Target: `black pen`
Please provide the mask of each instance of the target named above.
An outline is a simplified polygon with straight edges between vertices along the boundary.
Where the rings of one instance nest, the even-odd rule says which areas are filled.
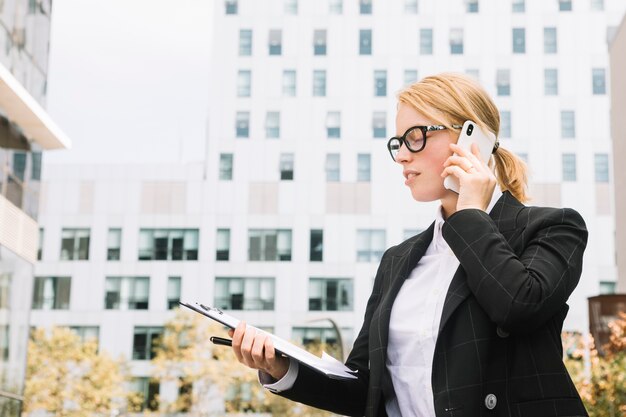
[[[232,341],[233,340],[224,338],[213,336],[211,336],[210,339],[211,342],[217,345],[232,346]]]

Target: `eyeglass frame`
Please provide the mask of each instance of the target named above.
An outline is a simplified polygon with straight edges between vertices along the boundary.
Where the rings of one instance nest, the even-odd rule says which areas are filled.
[[[396,161],[391,148],[391,142],[394,140],[398,140],[400,144],[397,150],[398,152],[401,147],[403,143],[410,152],[415,153],[422,151],[425,148],[427,140],[427,132],[435,131],[439,131],[448,129],[448,127],[441,125],[427,125],[425,126],[417,125],[411,127],[406,130],[404,134],[400,137],[395,136],[390,138],[387,143],[387,147],[390,154],[393,160]],[[406,138],[409,133],[415,129],[419,129],[422,133],[423,137],[423,143],[420,149],[415,150],[410,147],[408,142]],[[450,125],[454,129],[461,129],[463,125]]]

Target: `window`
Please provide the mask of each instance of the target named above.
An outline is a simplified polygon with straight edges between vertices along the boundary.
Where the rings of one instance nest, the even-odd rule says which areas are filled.
[[[463,54],[464,50],[463,37],[463,29],[459,28],[451,28],[450,31],[450,54]]]
[[[24,181],[25,178],[27,154],[24,152],[15,151],[13,154],[13,173],[19,180]]]
[[[418,74],[417,70],[408,69],[404,71],[404,84],[406,85],[410,85],[418,81]]]
[[[480,71],[477,69],[466,69],[465,73],[469,76],[474,78],[476,81],[480,81]]]
[[[525,11],[525,0],[512,0],[512,12],[515,13],[524,13]]]
[[[149,293],[150,283],[148,277],[106,277],[105,288],[105,309],[110,310],[147,310],[149,307]]]
[[[236,0],[225,0],[225,14],[230,15],[236,15],[238,12],[238,1]]]
[[[44,236],[44,229],[39,227],[38,251],[37,252],[37,260],[42,260],[42,255]],[[0,185],[1,187],[1,183]]]
[[[373,112],[372,122],[373,132],[373,138],[385,138],[387,134],[386,133],[386,112]]]
[[[120,260],[121,254],[121,232],[122,232],[120,228],[109,228],[108,232],[107,241],[107,260]]]
[[[89,260],[90,229],[67,229],[62,229],[61,260]]]
[[[252,30],[248,29],[240,29],[239,34],[239,56],[252,56]]]
[[[167,288],[167,309],[173,309],[178,307],[180,301],[181,291],[181,276],[172,276],[168,277]]]
[[[163,327],[152,327],[136,326],[134,330],[132,360],[150,360],[154,358],[156,354],[155,350],[159,342],[163,332]]]
[[[292,339],[300,343],[304,346],[313,345],[325,344],[327,350],[335,350],[338,346],[339,340],[336,329],[331,327],[327,328],[313,327],[294,327],[292,330]]]
[[[513,53],[525,53],[525,29],[523,28],[514,28],[512,29],[513,33]]]
[[[341,134],[341,113],[336,111],[332,111],[327,113],[326,122],[327,138],[340,138]]]
[[[575,129],[575,111],[561,111],[561,138],[575,138],[576,134]]]
[[[327,30],[314,30],[314,40],[313,45],[314,51],[314,55],[327,55]]]
[[[33,299],[32,310],[69,310],[71,283],[71,277],[35,277],[33,293]]]
[[[360,8],[360,14],[372,14],[372,0],[359,0]]]
[[[293,15],[297,15],[298,11],[298,0],[284,0],[284,10],[286,14]]]
[[[219,180],[232,180],[233,176],[233,153],[221,153],[219,163]]]
[[[275,278],[252,278],[230,277],[216,277],[215,282],[215,304],[217,308],[229,310],[253,310],[270,311],[274,309],[275,287]]]
[[[341,15],[343,11],[343,0],[329,0],[329,12],[330,14],[334,14]]]
[[[251,97],[251,70],[238,70],[237,94],[238,97]]]
[[[418,12],[418,0],[405,0],[404,10],[405,14],[417,14]]]
[[[604,0],[591,0],[591,9],[594,10],[604,10]]]
[[[326,70],[313,70],[313,96],[317,96],[322,97],[326,95]]]
[[[216,238],[216,261],[229,261],[230,245],[230,229],[227,229],[217,229]]]
[[[507,110],[500,111],[500,129],[499,136],[502,138],[511,138],[511,112]]]
[[[496,78],[497,96],[510,96],[510,71],[507,69],[498,69],[496,74]]]
[[[382,97],[386,96],[387,92],[387,70],[374,70],[374,96],[378,97]]]
[[[609,183],[609,165],[608,154],[604,153],[597,153],[594,155],[595,175],[595,181],[599,183]]]
[[[371,175],[371,158],[370,154],[358,154],[357,161],[357,181],[362,182],[369,182]]]
[[[563,181],[576,181],[577,177],[576,172],[576,155],[568,153],[562,155],[562,169]]]
[[[89,340],[95,341],[97,343],[99,339],[99,326],[69,326],[70,330],[74,332],[80,339],[83,343]]]
[[[544,95],[558,95],[558,74],[557,69],[544,69]]]
[[[558,0],[559,2],[559,11],[572,11],[572,1],[570,0]]]
[[[323,261],[323,229],[310,229],[310,261]]]
[[[290,229],[249,229],[248,235],[249,247],[249,255],[248,259],[251,261],[291,261],[292,233]]]
[[[336,153],[331,153],[326,155],[326,161],[325,165],[326,175],[326,182],[336,182],[340,181],[340,154]]]
[[[600,281],[599,284],[599,294],[614,294],[616,293],[616,289],[617,283],[614,281]]]
[[[284,70],[283,75],[282,92],[283,96],[296,96],[296,70]]]
[[[270,111],[266,115],[266,122],[265,126],[266,134],[266,138],[279,138],[280,134],[280,112]]]
[[[132,379],[130,390],[139,393],[139,397],[141,398],[141,403],[132,411],[136,412],[153,411],[159,411],[159,397],[160,385],[158,381],[147,377],[137,377]]]
[[[41,171],[42,153],[40,152],[32,152],[30,153],[31,157],[31,180],[38,181],[40,181],[41,177]]]
[[[353,283],[352,279],[309,278],[309,311],[352,311],[353,307]]]
[[[592,68],[592,87],[594,95],[602,95],[606,94],[606,83],[605,68]]]
[[[420,29],[420,54],[425,55],[433,55],[433,29]]]
[[[279,29],[273,29],[269,31],[269,55],[282,55],[282,31]]]
[[[248,138],[249,136],[250,112],[244,111],[240,111],[236,113],[236,138]]]
[[[9,357],[10,338],[9,331],[9,325],[0,325],[0,357],[3,361],[7,361]]]
[[[466,12],[469,13],[478,13],[479,9],[479,5],[478,0],[466,0]]]
[[[557,54],[557,31],[556,27],[544,27],[544,54]]]
[[[280,158],[279,168],[280,174],[280,180],[293,180],[294,176],[294,153],[281,153]]]
[[[140,229],[139,238],[139,249],[138,260],[198,260],[198,229]]]
[[[385,249],[386,234],[385,230],[371,229],[361,229],[357,231],[357,262],[379,262]]]
[[[2,273],[4,274],[0,274],[0,310],[7,310],[11,307],[10,303],[11,289],[11,275],[7,273]]]
[[[359,32],[359,55],[372,55],[372,29],[360,29]]]
[[[36,14],[37,10],[38,0],[29,0],[28,3],[28,13],[31,14]]]

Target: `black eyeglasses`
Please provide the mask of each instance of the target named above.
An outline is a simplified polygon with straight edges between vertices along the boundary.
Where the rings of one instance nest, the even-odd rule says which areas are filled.
[[[426,145],[427,138],[426,133],[432,131],[438,131],[447,129],[447,127],[442,125],[432,125],[428,126],[415,126],[411,127],[400,137],[394,137],[390,138],[387,144],[387,147],[394,162],[403,142],[409,151],[416,153],[422,151]],[[452,128],[457,129],[463,128],[461,125],[452,125]]]

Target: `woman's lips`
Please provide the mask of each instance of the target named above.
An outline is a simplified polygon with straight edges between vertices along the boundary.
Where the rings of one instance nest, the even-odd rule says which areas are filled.
[[[405,185],[410,185],[410,184],[416,177],[420,175],[419,173],[413,172],[409,172],[405,173],[405,175],[406,180],[405,181]]]

